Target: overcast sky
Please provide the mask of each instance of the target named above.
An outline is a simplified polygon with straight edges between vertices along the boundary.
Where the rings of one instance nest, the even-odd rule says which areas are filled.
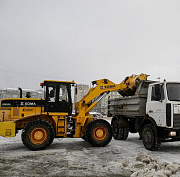
[[[127,75],[145,73],[151,75],[148,79],[155,80],[160,76],[161,80],[166,79],[170,81],[180,81],[180,0],[80,0],[0,0],[0,88],[17,87],[36,89],[40,88],[38,84],[45,79],[62,80],[73,80],[77,83],[87,84],[94,80],[103,78],[107,78],[116,83],[120,83]]]

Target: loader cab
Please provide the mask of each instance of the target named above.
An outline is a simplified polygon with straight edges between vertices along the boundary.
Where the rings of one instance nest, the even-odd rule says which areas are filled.
[[[44,87],[45,104],[44,107],[45,112],[59,112],[68,113],[68,115],[71,115],[72,113],[72,107],[71,90],[71,85],[76,84],[73,82],[53,81],[51,81],[45,80],[44,83],[41,83],[41,86]]]

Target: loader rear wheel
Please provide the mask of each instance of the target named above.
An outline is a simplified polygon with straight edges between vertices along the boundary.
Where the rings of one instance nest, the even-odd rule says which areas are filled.
[[[86,138],[88,142],[94,146],[99,147],[103,147],[105,146],[111,141],[112,137],[112,130],[110,124],[106,121],[102,119],[97,119],[92,121],[87,125],[86,130]]]
[[[46,121],[41,119],[37,119],[30,122],[25,126],[22,132],[22,139],[23,143],[28,149],[36,151],[37,150],[41,150],[45,149],[53,142],[54,136],[54,130],[51,124]]]

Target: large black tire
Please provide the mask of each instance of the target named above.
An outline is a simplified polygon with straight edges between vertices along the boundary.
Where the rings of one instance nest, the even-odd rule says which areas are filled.
[[[113,137],[116,141],[118,139],[119,131],[118,124],[118,120],[114,120],[112,123],[112,129]]]
[[[142,136],[144,147],[148,150],[154,151],[159,149],[161,144],[161,141],[158,139],[153,126],[150,124],[146,124],[148,125],[145,125],[142,132]]]
[[[119,129],[118,120],[114,120],[112,123],[112,127],[113,137],[115,140],[126,140],[128,137],[129,132],[129,128],[125,128],[121,127]]]
[[[129,128],[124,128],[124,132],[123,139],[121,140],[126,140],[128,138],[129,132]]]
[[[21,135],[23,144],[29,149],[34,151],[38,150],[42,150],[45,149],[53,142],[54,138],[55,135],[53,126],[45,120],[40,119],[36,119],[28,123],[24,128]]]
[[[112,130],[110,124],[106,121],[102,119],[97,119],[92,121],[87,125],[86,130],[86,134],[85,132],[86,138],[86,140],[91,144],[94,146],[99,147],[103,147],[105,146],[111,141],[112,137]]]
[[[129,130],[130,129],[126,128],[120,127],[118,131],[119,131],[118,135],[117,140],[126,140],[128,138]]]

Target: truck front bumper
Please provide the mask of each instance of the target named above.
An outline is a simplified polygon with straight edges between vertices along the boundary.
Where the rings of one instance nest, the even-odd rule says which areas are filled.
[[[7,137],[15,137],[15,133],[16,127],[14,122],[0,122],[0,136]]]

